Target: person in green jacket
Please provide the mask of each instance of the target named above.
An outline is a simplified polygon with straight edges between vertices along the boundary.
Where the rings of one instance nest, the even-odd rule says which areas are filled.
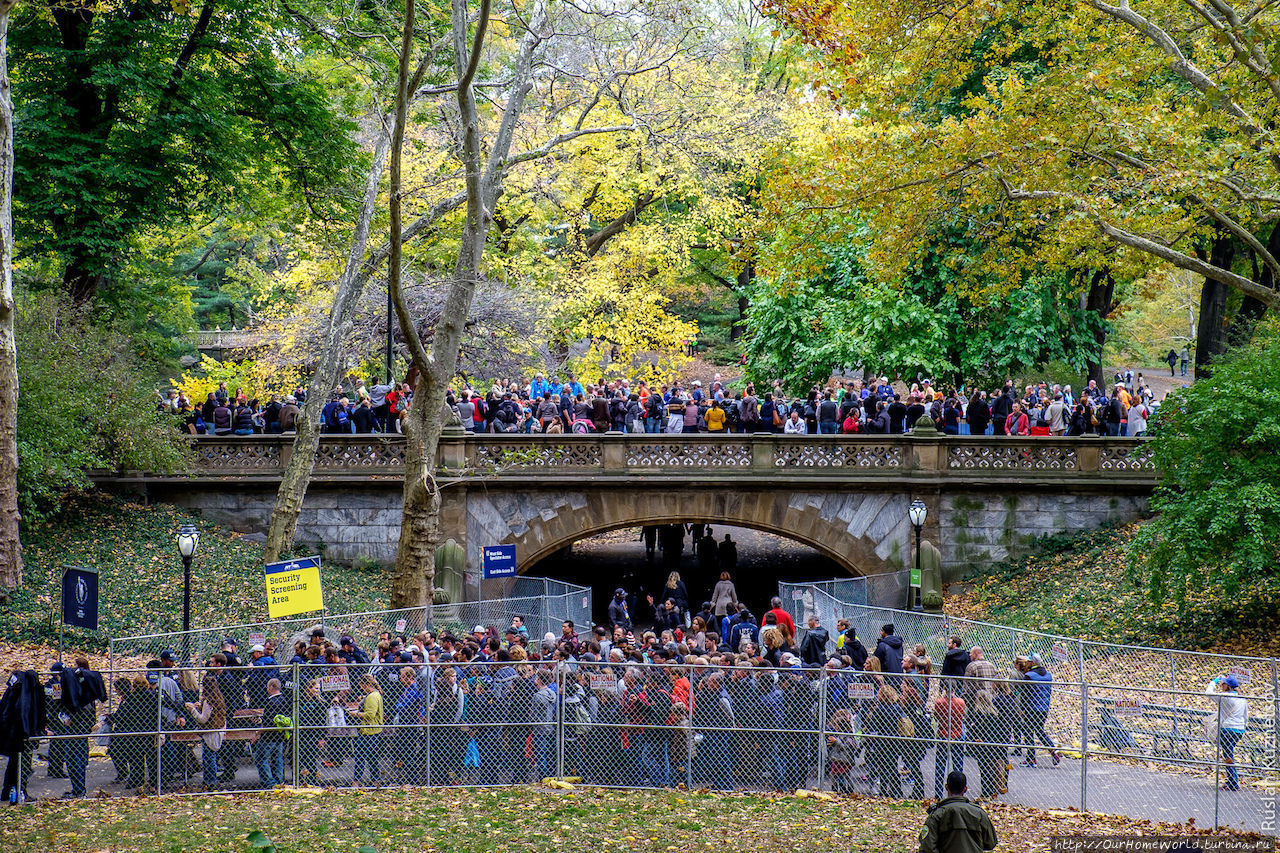
[[[964,795],[967,790],[967,779],[964,773],[954,770],[947,776],[945,785],[947,796],[929,809],[928,815],[919,835],[920,853],[979,853],[996,849],[998,839],[989,817],[981,807],[967,799]]]

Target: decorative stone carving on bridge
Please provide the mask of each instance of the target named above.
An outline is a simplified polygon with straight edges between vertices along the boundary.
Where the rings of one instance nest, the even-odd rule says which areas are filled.
[[[1101,450],[1098,467],[1102,470],[1128,470],[1132,471],[1149,470],[1154,467],[1152,459],[1153,451],[1150,444],[1144,444],[1134,447],[1108,447]]]
[[[1033,439],[1027,442],[1019,442],[1011,446],[985,444],[962,444],[948,447],[948,469],[1039,470],[1073,470],[1080,467],[1076,448],[1050,444],[1036,445]]]
[[[678,444],[668,443],[628,442],[626,460],[627,467],[649,468],[746,468],[752,465],[753,453],[750,445],[742,442],[692,443],[683,442]]]
[[[279,472],[283,469],[282,454],[282,445],[222,438],[204,438],[195,443],[195,468],[213,471]]]
[[[321,443],[317,450],[315,468],[322,470],[340,469],[349,472],[357,472],[363,469],[380,473],[393,473],[404,468],[405,446],[403,442],[389,442],[381,440],[361,440],[357,439],[342,443]]]
[[[897,468],[903,465],[903,447],[899,444],[859,444],[786,444],[776,447],[774,455],[774,466],[781,468],[795,467],[806,468],[823,467],[842,468]]]
[[[602,465],[601,446],[597,443],[560,443],[553,440],[531,439],[517,443],[490,444],[480,443],[476,445],[472,465],[483,472],[486,468],[501,469],[511,467],[525,469],[550,468],[593,468]]]

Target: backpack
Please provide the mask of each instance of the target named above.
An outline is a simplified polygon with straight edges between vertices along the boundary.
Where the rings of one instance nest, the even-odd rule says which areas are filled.
[[[336,426],[346,426],[349,422],[349,414],[345,408],[340,407],[334,412]]]
[[[292,717],[282,714],[276,714],[272,720],[272,723],[277,730],[282,730],[286,741],[291,738],[293,723]]]
[[[580,737],[586,736],[590,731],[592,722],[585,702],[581,697],[573,699],[567,699],[566,704],[570,706],[570,713],[569,717],[574,733]]]

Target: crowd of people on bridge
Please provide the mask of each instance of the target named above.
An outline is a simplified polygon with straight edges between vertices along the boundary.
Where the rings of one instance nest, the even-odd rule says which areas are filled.
[[[927,417],[941,434],[954,435],[1065,436],[1095,435],[1142,436],[1159,405],[1144,375],[1126,369],[1107,390],[1092,380],[1077,394],[1071,386],[1042,382],[1017,388],[1011,380],[994,389],[935,388],[930,379],[897,388],[887,376],[810,389],[805,396],[788,397],[778,381],[760,394],[751,382],[735,392],[717,375],[706,390],[700,380],[651,386],[642,380],[633,388],[626,378],[585,386],[571,374],[564,382],[538,373],[527,383],[496,381],[483,393],[468,387],[447,392],[445,417],[454,418],[470,431],[492,433],[656,433],[903,434]],[[221,383],[198,407],[174,389],[157,405],[181,420],[184,429],[194,434],[222,435],[287,434],[295,431],[307,393],[300,387],[283,399],[273,394],[265,404]],[[375,377],[370,386],[358,379],[350,390],[335,387],[320,414],[322,430],[330,434],[397,433],[414,395],[409,382],[384,382]]]
[[[181,664],[174,650],[164,650],[141,673],[117,675],[110,714],[97,715],[107,698],[102,678],[82,659],[40,684],[33,672],[14,671],[0,706],[0,740],[10,758],[5,796],[26,792],[38,739],[51,735],[47,774],[71,777],[69,797],[86,796],[87,741],[106,734],[118,784],[152,790],[191,789],[196,771],[205,790],[285,784],[428,785],[507,784],[554,776],[572,776],[591,784],[792,790],[824,783],[839,792],[866,792],[888,797],[944,797],[943,781],[969,757],[978,766],[978,793],[989,799],[1007,792],[1011,756],[1035,768],[1042,747],[1054,766],[1062,756],[1045,727],[1053,699],[1053,675],[1037,655],[995,662],[954,635],[938,663],[886,623],[866,643],[846,620],[830,631],[812,614],[801,632],[778,597],[760,618],[733,595],[728,575],[694,615],[677,612],[648,630],[632,621],[635,598],[619,588],[609,606],[608,620],[583,632],[566,620],[557,635],[532,636],[518,614],[505,627],[476,625],[470,635],[452,631],[382,632],[367,651],[348,634],[333,642],[322,626],[298,637],[262,638],[242,660],[238,638],[230,635],[199,669]],[[1223,703],[1222,744],[1229,760],[1248,715],[1233,675],[1209,685]],[[671,577],[658,611],[678,607],[679,577]],[[236,779],[237,766],[252,753],[257,780]],[[40,706],[39,721],[10,713]],[[1230,764],[1227,788],[1239,786]]]

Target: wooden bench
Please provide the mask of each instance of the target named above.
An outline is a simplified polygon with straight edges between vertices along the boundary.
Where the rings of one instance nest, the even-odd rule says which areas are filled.
[[[1134,740],[1144,755],[1194,761],[1204,760],[1194,754],[1193,745],[1200,744],[1212,751],[1216,749],[1216,742],[1204,736],[1204,726],[1212,711],[1177,707],[1154,703],[1141,703],[1139,714],[1119,716],[1111,714],[1116,702],[1108,697],[1090,700],[1107,711],[1110,718],[1099,722],[1091,722],[1089,728],[1095,742],[1109,749],[1108,741],[1115,742],[1122,732]],[[1263,767],[1268,766],[1268,749],[1265,736],[1276,723],[1269,717],[1250,716],[1245,736],[1237,748],[1237,759],[1240,763]],[[1143,750],[1142,740],[1150,740],[1150,748]],[[1250,734],[1263,736],[1250,738]]]
[[[223,736],[224,742],[233,741],[240,741],[250,743],[255,743],[261,733],[267,730],[261,726],[262,720],[262,709],[243,709],[233,713],[232,718],[233,725],[225,729]],[[193,743],[203,737],[199,731],[186,731],[179,729],[169,732],[171,741],[178,743]]]

